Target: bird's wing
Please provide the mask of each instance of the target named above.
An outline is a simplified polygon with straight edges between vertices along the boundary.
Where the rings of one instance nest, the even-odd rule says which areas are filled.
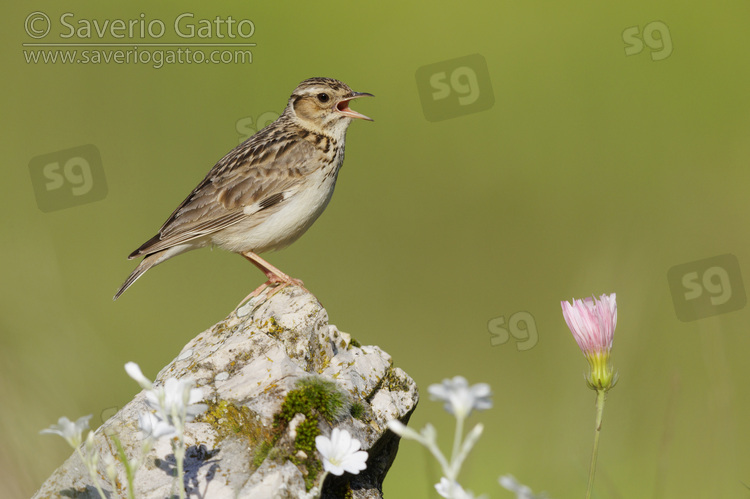
[[[309,141],[291,132],[280,132],[276,129],[264,135],[258,134],[234,149],[218,162],[203,180],[172,214],[156,235],[132,253],[130,258],[153,253],[211,234],[251,217],[261,222],[278,207],[278,203],[292,194],[299,188],[304,176],[310,173],[321,164],[320,157],[321,151]]]

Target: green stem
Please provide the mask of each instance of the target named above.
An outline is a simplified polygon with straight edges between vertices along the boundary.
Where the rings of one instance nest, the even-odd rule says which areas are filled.
[[[134,486],[135,470],[130,462],[123,446],[120,440],[116,435],[112,435],[112,439],[114,440],[118,456],[124,468],[125,468],[128,485],[127,495],[128,499],[135,499]],[[140,455],[138,463],[144,456]],[[113,484],[113,490],[116,490],[115,484]]]
[[[456,426],[453,446],[451,458],[450,467],[452,471],[452,476],[447,477],[452,481],[456,481],[459,470],[455,468],[462,441],[463,436],[464,416],[457,414],[456,417]]]
[[[135,490],[134,481],[134,473],[129,469],[126,471],[128,483],[128,499],[135,499],[135,495],[134,490]]]
[[[90,459],[88,459],[88,455],[84,457],[84,455],[80,449],[80,447],[76,447],[76,451],[81,459],[84,463],[94,483],[95,488],[102,499],[107,499],[107,497],[102,489],[98,479],[97,472]]]
[[[185,499],[184,472],[184,464],[185,446],[184,441],[181,434],[178,443],[179,449],[175,449],[175,453],[177,472],[177,482],[179,498],[181,499]]]
[[[320,499],[322,496],[322,491],[324,482],[329,473],[328,471],[324,471],[319,479],[319,486],[317,486],[316,486],[315,490],[311,490],[311,492],[315,492],[315,498]]]
[[[177,413],[178,407],[172,406],[172,420],[177,433],[177,442],[173,441],[173,451],[175,456],[177,477],[175,481],[178,487],[179,499],[185,499],[184,468],[184,458],[186,453],[184,436],[186,416],[186,406],[183,405],[181,413]],[[187,391],[182,394],[184,399],[188,397]],[[183,401],[186,403],[187,399]]]
[[[605,403],[606,391],[602,389],[597,389],[596,410],[596,420],[594,441],[587,490],[585,498],[590,499],[592,493],[597,460],[599,441],[602,423],[604,404]]]

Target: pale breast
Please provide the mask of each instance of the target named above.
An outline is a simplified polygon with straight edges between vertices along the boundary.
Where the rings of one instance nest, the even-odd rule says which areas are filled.
[[[285,197],[270,213],[262,216],[250,216],[236,224],[212,235],[212,243],[229,251],[238,252],[251,251],[257,253],[280,249],[292,243],[305,233],[326,208],[332,196],[338,175],[329,168],[317,170],[309,175],[299,189]],[[338,170],[339,163],[334,169]]]

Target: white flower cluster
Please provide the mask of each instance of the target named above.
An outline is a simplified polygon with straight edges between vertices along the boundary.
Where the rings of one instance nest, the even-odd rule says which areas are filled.
[[[203,399],[203,394],[201,388],[195,388],[193,380],[168,378],[161,387],[154,387],[153,383],[143,375],[139,366],[132,362],[125,364],[125,371],[146,391],[147,404],[155,412],[144,412],[139,417],[139,428],[143,437],[156,439],[176,436],[182,431],[185,423],[193,420],[195,416],[207,410],[207,405],[196,403]]]
[[[395,433],[402,437],[414,440],[420,443],[430,451],[439,463],[442,469],[444,476],[439,483],[435,485],[437,492],[443,497],[453,499],[475,499],[473,493],[462,488],[457,481],[458,474],[465,459],[483,432],[483,424],[477,424],[464,438],[463,427],[465,419],[475,410],[484,410],[492,407],[491,392],[489,385],[483,382],[469,387],[468,381],[463,376],[457,376],[451,379],[445,379],[442,383],[429,386],[428,390],[433,400],[444,402],[444,409],[456,417],[456,426],[453,449],[449,461],[437,446],[437,434],[435,429],[431,424],[427,424],[419,433],[397,420],[388,421],[388,427]]]
[[[173,438],[172,445],[175,457],[177,470],[174,483],[177,487],[179,498],[185,498],[183,482],[183,464],[185,453],[184,430],[185,424],[207,409],[207,405],[196,403],[203,399],[202,390],[194,387],[194,380],[169,378],[160,387],[155,387],[151,381],[145,377],[137,364],[130,362],[125,365],[126,372],[146,391],[147,406],[152,410],[139,414],[139,428],[143,442],[139,455],[128,459],[115,434],[112,436],[118,448],[117,457],[125,469],[128,482],[127,494],[130,499],[135,499],[134,480],[136,472],[153,446],[154,441],[164,437]],[[89,432],[86,440],[85,449],[81,449],[83,431],[87,429],[92,415],[79,418],[75,423],[62,416],[56,425],[41,431],[42,434],[56,434],[64,438],[77,452],[86,466],[101,499],[109,497],[101,488],[97,466],[100,457],[94,446],[94,432]],[[113,490],[117,490],[117,472],[115,460],[110,454],[103,459],[106,472]]]

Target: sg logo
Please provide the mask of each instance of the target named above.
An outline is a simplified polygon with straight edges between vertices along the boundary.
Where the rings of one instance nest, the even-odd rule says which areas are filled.
[[[671,36],[668,27],[662,21],[653,21],[644,27],[642,35],[642,40],[639,36],[640,32],[639,26],[634,26],[626,28],[622,34],[623,41],[626,43],[625,52],[626,56],[635,55],[641,53],[644,47],[644,42],[651,50],[651,57],[653,61],[659,61],[665,59],[671,55],[673,49],[672,45]],[[654,35],[658,33],[658,37]]]
[[[114,407],[110,407],[103,409],[100,413],[100,419],[102,424],[112,417],[113,416],[118,412],[120,408],[116,406],[112,406]]]
[[[516,346],[519,351],[525,351],[534,347],[538,341],[538,334],[535,322],[533,317],[529,312],[521,311],[511,315],[507,327],[504,316],[491,319],[488,323],[488,331],[490,335],[491,346],[497,346],[507,343],[511,335],[517,341]]]
[[[679,319],[685,322],[742,309],[746,303],[746,296],[738,262],[734,255],[727,254],[672,267],[668,272],[668,278],[675,310]]]
[[[269,111],[259,115],[255,121],[252,116],[239,119],[236,123],[236,129],[240,136],[239,141],[240,144],[262,129],[275,121],[280,116],[277,112]]]
[[[489,109],[494,105],[494,95],[486,62],[483,56],[476,54],[420,67],[416,72],[416,81],[424,114],[426,119],[434,122],[482,111]]]
[[[434,73],[430,78],[431,87],[437,90],[432,93],[432,99],[436,101],[444,99],[450,96],[453,91],[458,95],[458,102],[461,106],[465,106],[474,103],[478,98],[480,94],[476,74],[473,69],[467,66],[461,66],[453,70],[449,78],[445,71]]]
[[[107,196],[107,187],[99,151],[94,145],[86,145],[35,157],[30,161],[29,168],[38,206],[44,212],[49,212],[100,200]]]

